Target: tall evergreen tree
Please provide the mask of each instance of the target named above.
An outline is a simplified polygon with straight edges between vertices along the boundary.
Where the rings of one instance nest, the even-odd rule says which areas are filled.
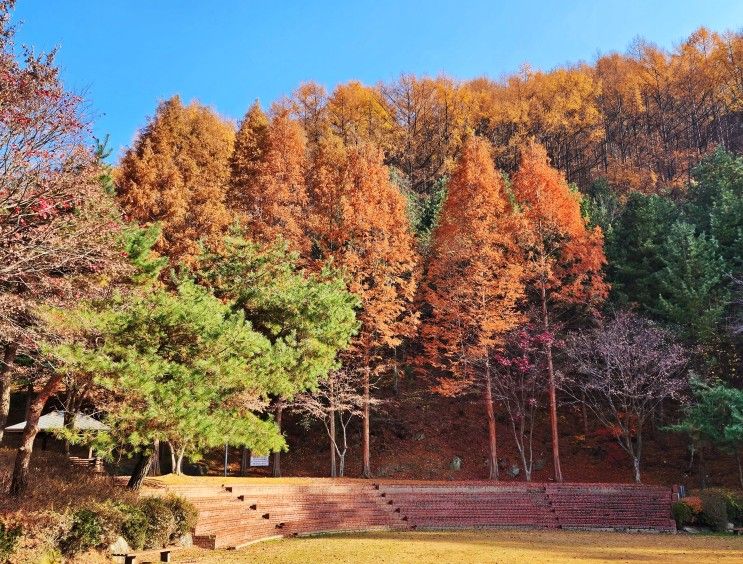
[[[610,283],[613,300],[621,304],[632,303],[638,304],[648,313],[656,309],[660,292],[658,274],[664,267],[662,259],[662,250],[672,224],[678,219],[679,213],[678,207],[667,198],[659,195],[644,195],[636,192],[630,195],[607,240],[607,255],[608,261],[607,276]]]
[[[96,446],[105,453],[117,448],[140,454],[142,460],[148,459],[153,441],[168,442],[176,455],[175,473],[180,473],[184,456],[196,457],[208,448],[224,444],[245,445],[258,452],[278,451],[286,446],[277,425],[262,416],[272,397],[288,397],[314,387],[336,364],[336,355],[347,346],[357,325],[354,313],[356,299],[345,290],[343,279],[331,276],[306,278],[294,270],[293,258],[280,250],[261,255],[253,243],[229,239],[222,254],[201,256],[200,284],[188,278],[177,283],[174,291],[158,281],[160,262],[140,256],[150,238],[137,236],[129,247],[140,273],[132,292],[98,303],[84,303],[74,308],[49,310],[47,318],[68,336],[65,345],[49,345],[45,350],[60,372],[93,374],[96,384],[108,392],[103,410],[112,432],[101,435]],[[131,482],[137,486],[145,468]]]
[[[707,342],[715,336],[730,298],[729,284],[726,278],[726,265],[716,240],[704,233],[697,234],[693,225],[680,221],[672,225],[666,240],[659,251],[664,268],[657,274],[659,294],[656,311],[665,320],[677,326],[686,337],[697,342]]]
[[[693,181],[690,191],[690,200],[688,206],[688,216],[699,232],[704,232],[717,240],[720,252],[727,264],[726,269],[730,272],[743,272],[743,157],[734,155],[719,148],[717,151],[703,160],[693,171]]]

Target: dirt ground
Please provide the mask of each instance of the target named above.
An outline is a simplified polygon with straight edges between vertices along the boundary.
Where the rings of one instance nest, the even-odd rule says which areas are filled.
[[[459,531],[455,532],[408,532],[318,536],[257,543],[237,551],[210,551],[195,549],[174,553],[174,561],[181,563],[210,563],[229,564],[260,562],[264,564],[361,563],[389,564],[406,563],[424,564],[429,563],[518,563],[539,564],[568,562],[573,563],[630,562],[634,564],[650,562],[697,564],[728,562],[743,562],[743,537],[704,535],[682,535],[556,531]]]

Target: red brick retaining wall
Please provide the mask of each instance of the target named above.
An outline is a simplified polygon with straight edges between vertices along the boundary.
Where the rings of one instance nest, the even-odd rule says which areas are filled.
[[[511,528],[647,530],[667,532],[676,531],[671,512],[673,491],[669,487],[609,484],[549,484],[472,482],[377,482],[357,481],[339,482],[326,479],[309,480],[301,484],[272,483],[268,478],[266,484],[221,486],[168,486],[168,490],[188,498],[199,508],[199,519],[194,534],[194,543],[207,548],[238,547],[261,539],[322,532],[408,529]]]

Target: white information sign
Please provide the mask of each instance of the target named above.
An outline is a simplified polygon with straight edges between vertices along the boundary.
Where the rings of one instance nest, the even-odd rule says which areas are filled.
[[[261,467],[269,466],[269,455],[263,456],[252,456],[251,454],[250,461],[250,466]]]

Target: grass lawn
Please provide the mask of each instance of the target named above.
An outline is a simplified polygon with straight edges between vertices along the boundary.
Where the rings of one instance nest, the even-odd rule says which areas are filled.
[[[410,532],[331,535],[273,541],[258,543],[237,551],[209,551],[194,549],[174,553],[174,562],[234,564],[248,562],[292,564],[333,563],[453,563],[457,564],[523,562],[529,564],[564,562],[652,562],[696,564],[724,562],[743,562],[743,537],[700,535],[633,534],[615,533],[557,531],[463,531],[459,532]]]

